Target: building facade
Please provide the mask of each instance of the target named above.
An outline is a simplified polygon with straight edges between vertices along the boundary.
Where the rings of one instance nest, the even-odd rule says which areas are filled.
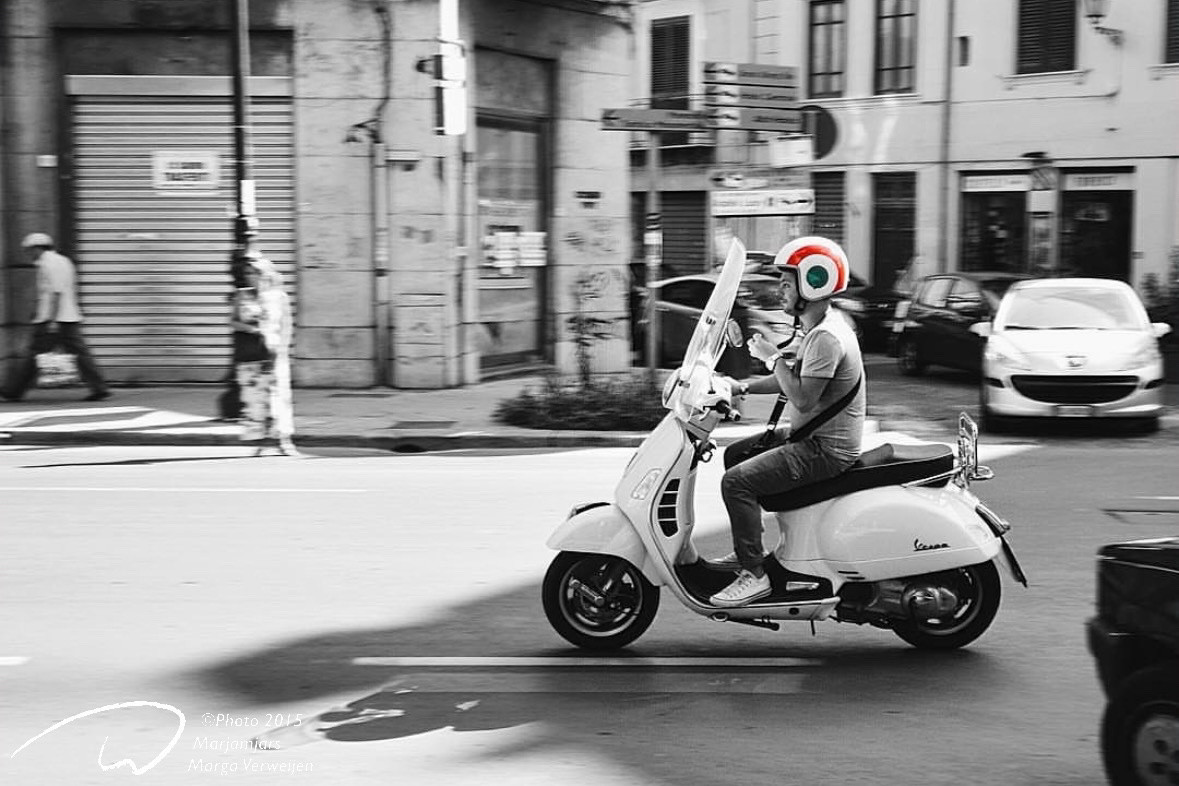
[[[639,4],[632,103],[654,100],[688,109],[705,109],[705,63],[770,64],[795,68],[804,131],[812,143],[811,158],[782,155],[789,136],[759,131],[727,130],[664,136],[657,175],[665,206],[663,274],[694,272],[710,265],[704,226],[728,224],[754,248],[772,252],[788,237],[804,230],[829,235],[845,244],[856,272],[871,282],[890,286],[912,260],[918,275],[947,270],[1015,269],[1041,275],[1091,275],[1121,278],[1139,288],[1150,273],[1164,278],[1179,245],[1179,7],[1177,0],[1109,0],[1104,17],[1080,0],[1006,0],[982,3],[953,0],[653,0]],[[806,213],[734,219],[716,215],[713,205],[723,169],[756,171],[764,183],[766,168],[810,178],[814,202]],[[632,138],[633,206],[644,204],[649,180],[645,134]],[[641,231],[641,212],[631,227],[636,239]]]
[[[626,307],[630,251],[627,140],[600,130],[600,108],[626,101],[633,42],[630,4],[587,0],[250,0],[246,201],[256,206],[258,247],[277,263],[295,300],[294,384],[308,386],[442,388],[542,365],[572,373],[577,363],[572,317],[586,308],[615,323],[614,337],[594,342],[594,370],[617,371],[630,367]],[[221,0],[12,0],[2,5],[0,92],[0,234],[5,262],[0,277],[0,358],[10,359],[23,339],[32,301],[33,270],[21,264],[19,241],[29,231],[48,231],[77,263],[87,335],[99,363],[115,384],[216,382],[225,376],[229,363],[228,292],[238,185],[234,119],[233,5]],[[449,134],[436,133],[440,92],[448,103]],[[447,74],[435,73],[433,57],[443,50],[461,57],[447,60]]]

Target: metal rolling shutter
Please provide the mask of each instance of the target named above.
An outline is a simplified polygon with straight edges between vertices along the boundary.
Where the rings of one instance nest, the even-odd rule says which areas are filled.
[[[843,172],[817,172],[812,174],[812,184],[815,196],[815,207],[814,224],[812,230],[815,234],[829,238],[841,244],[845,243],[845,219],[844,215],[845,195],[845,177]]]
[[[228,292],[235,201],[232,102],[228,96],[116,96],[80,95],[73,99],[73,160],[76,246],[81,304],[85,315],[87,339],[110,381],[126,383],[214,382],[224,378],[229,362]],[[256,181],[260,247],[283,273],[288,294],[295,295],[292,111],[290,99],[284,98],[252,98],[250,115],[253,176]],[[156,188],[153,178],[154,153],[215,152],[220,174],[214,188],[199,193]]]
[[[662,273],[664,277],[699,273],[710,269],[711,261],[707,237],[708,231],[707,192],[662,192],[660,196],[663,227],[663,264]]]

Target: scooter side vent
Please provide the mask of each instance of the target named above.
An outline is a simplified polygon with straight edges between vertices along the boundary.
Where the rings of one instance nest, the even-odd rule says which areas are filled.
[[[680,483],[679,479],[673,479],[667,485],[660,497],[656,511],[656,518],[665,536],[674,536],[678,530],[678,520],[677,513]]]

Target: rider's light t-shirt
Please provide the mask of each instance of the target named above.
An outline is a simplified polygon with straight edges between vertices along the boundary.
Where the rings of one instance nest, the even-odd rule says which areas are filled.
[[[847,319],[830,307],[824,319],[803,337],[799,346],[794,374],[833,380],[826,387],[819,401],[812,410],[801,413],[792,401],[788,402],[786,411],[793,429],[800,427],[845,395],[863,375],[863,363],[860,348],[854,332]],[[852,463],[860,456],[866,404],[866,379],[852,401],[811,435],[825,450]]]

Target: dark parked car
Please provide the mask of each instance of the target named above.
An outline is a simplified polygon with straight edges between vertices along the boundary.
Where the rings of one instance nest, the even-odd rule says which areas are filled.
[[[893,332],[893,318],[897,303],[906,298],[905,294],[893,289],[875,284],[870,284],[851,273],[848,290],[832,299],[832,304],[851,318],[864,351],[877,352],[886,350]]]
[[[1027,275],[1007,272],[955,272],[927,276],[921,280],[904,314],[896,340],[897,363],[902,373],[909,375],[922,374],[928,365],[945,366],[980,373],[984,339],[970,330],[971,325],[990,320],[1004,293],[1013,282],[1031,278]]]
[[[660,323],[660,349],[658,361],[661,368],[675,368],[680,364],[704,307],[715,286],[717,275],[712,272],[674,277],[655,282],[650,287],[656,298],[655,305]],[[778,277],[765,274],[748,272],[743,278],[731,316],[741,327],[743,335],[748,336],[756,327],[775,333],[788,333],[794,321],[782,311],[777,293]],[[725,350],[718,365],[718,371],[739,379],[749,376],[751,370],[749,353],[745,348],[730,347]],[[645,323],[636,332],[640,355],[645,363],[646,339]]]
[[[1108,701],[1102,720],[1101,746],[1107,777],[1114,786],[1179,783],[1179,537],[1110,544],[1099,550],[1097,570],[1096,614],[1088,623],[1088,642]]]

